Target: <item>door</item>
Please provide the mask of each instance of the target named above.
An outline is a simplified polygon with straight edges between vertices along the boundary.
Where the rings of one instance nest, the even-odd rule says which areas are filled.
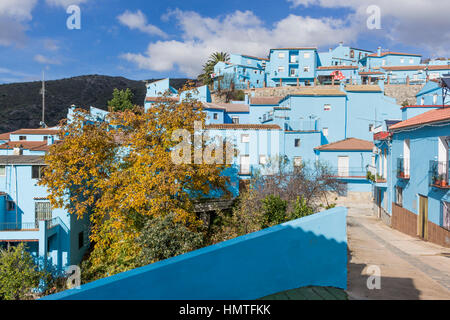
[[[377,198],[378,214],[378,218],[381,218],[382,202],[382,194],[381,189],[377,188]]]
[[[419,195],[419,206],[418,227],[418,236],[424,239],[428,239],[428,198],[423,196]]]
[[[349,157],[347,156],[339,156],[338,159],[338,176],[343,177],[348,177],[349,175]]]
[[[248,155],[244,155],[239,159],[241,160],[240,165],[240,174],[241,174],[245,175],[250,174],[250,158]]]

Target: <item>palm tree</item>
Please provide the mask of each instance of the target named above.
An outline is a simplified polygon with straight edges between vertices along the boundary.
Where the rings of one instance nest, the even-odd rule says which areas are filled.
[[[202,74],[198,76],[198,79],[203,82],[204,85],[208,85],[212,84],[213,80],[211,79],[211,75],[214,71],[214,66],[219,62],[227,62],[231,59],[230,58],[229,54],[226,52],[213,52],[215,53],[211,54],[208,60],[203,66],[203,72]]]

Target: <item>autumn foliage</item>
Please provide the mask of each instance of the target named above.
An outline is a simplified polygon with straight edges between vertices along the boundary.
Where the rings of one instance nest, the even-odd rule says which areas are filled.
[[[97,277],[109,275],[136,267],[136,257],[141,249],[136,242],[147,220],[158,217],[173,216],[176,221],[182,223],[193,230],[201,226],[201,222],[197,217],[194,210],[194,200],[207,197],[211,192],[219,192],[226,197],[228,178],[221,174],[227,165],[207,164],[175,164],[171,158],[171,152],[179,142],[172,139],[172,133],[178,129],[185,129],[193,133],[194,121],[204,122],[205,116],[200,104],[188,96],[181,104],[164,97],[145,113],[140,107],[110,114],[106,122],[91,121],[87,112],[78,109],[71,121],[61,122],[61,142],[53,145],[45,158],[47,166],[40,184],[46,186],[50,194],[49,198],[53,206],[64,208],[70,213],[80,218],[88,214],[91,222],[90,237],[94,245],[89,260],[89,267],[97,273]]]

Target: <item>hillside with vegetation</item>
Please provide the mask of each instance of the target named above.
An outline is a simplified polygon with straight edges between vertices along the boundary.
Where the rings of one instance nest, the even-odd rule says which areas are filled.
[[[145,81],[139,81],[131,80],[121,77],[114,77],[98,75],[87,75],[82,76],[46,82],[46,100],[45,121],[48,126],[54,126],[58,124],[60,120],[66,118],[68,108],[73,105],[85,108],[91,106],[106,110],[108,101],[111,100],[113,91],[116,88],[120,90],[130,89],[133,94],[133,103],[139,105],[143,105],[146,92]],[[17,83],[0,85],[0,133],[8,132],[23,128],[38,128],[42,117],[42,97],[40,93],[42,84],[40,81],[31,82]],[[186,83],[187,79],[171,79],[171,85],[177,89],[181,87]],[[148,82],[158,80],[153,79]]]

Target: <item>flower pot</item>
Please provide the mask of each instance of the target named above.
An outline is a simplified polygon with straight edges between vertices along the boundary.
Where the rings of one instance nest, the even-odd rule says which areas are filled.
[[[443,187],[447,187],[448,186],[448,182],[446,180],[442,180],[441,184]]]

